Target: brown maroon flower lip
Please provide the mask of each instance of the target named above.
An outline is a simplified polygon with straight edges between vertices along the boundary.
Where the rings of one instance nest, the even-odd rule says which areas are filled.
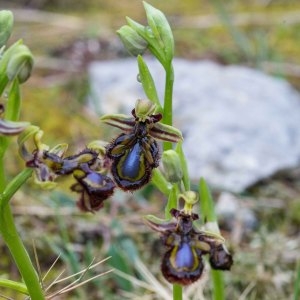
[[[148,100],[138,100],[135,107],[132,111],[132,116],[118,115],[107,115],[102,117],[101,120],[109,125],[122,129],[124,132],[112,140],[106,148],[106,157],[111,160],[111,173],[117,185],[122,189],[126,191],[133,191],[141,188],[150,181],[153,169],[158,167],[160,159],[160,151],[156,139],[160,139],[166,141],[177,142],[182,139],[180,131],[173,127],[158,123],[162,118],[162,113],[155,113],[155,105]]]
[[[77,203],[77,205],[81,210],[86,211],[90,211],[92,212],[97,211],[103,207],[103,202],[107,199],[112,196],[115,186],[114,182],[107,176],[100,173],[95,172],[91,170],[87,171],[86,168],[85,173],[82,169],[73,175],[77,182],[71,186],[71,190],[75,192],[80,193],[80,197]]]
[[[210,264],[213,269],[222,270],[230,270],[233,263],[232,257],[225,247],[223,239],[204,231],[199,231],[194,227],[193,222],[198,219],[198,215],[193,213],[189,214],[173,208],[170,212],[174,219],[167,221],[159,222],[152,218],[145,219],[146,224],[161,234],[162,240],[167,249],[162,259],[161,268],[163,275],[169,282],[184,285],[188,285],[198,280],[202,275],[204,268],[203,256],[208,254]]]

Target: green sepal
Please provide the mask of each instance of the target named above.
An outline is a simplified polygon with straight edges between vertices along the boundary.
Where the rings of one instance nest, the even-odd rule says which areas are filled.
[[[0,135],[4,135],[8,136],[13,135],[17,135],[24,131],[26,127],[28,127],[30,123],[28,122],[16,122],[4,120],[0,119]]]
[[[20,83],[23,83],[30,77],[34,62],[32,53],[31,52],[28,47],[22,44],[20,44],[15,50],[9,60],[7,66],[6,73],[9,80],[11,81],[17,77]]]
[[[18,41],[12,45],[5,51],[0,60],[0,97],[9,81],[9,79],[6,73],[8,62],[9,64],[9,61],[18,47],[23,44],[22,40],[20,40]]]
[[[125,131],[131,131],[135,123],[134,118],[130,116],[122,114],[108,114],[101,117],[100,120],[106,124],[119,128]]]
[[[57,187],[57,183],[53,181],[40,181],[34,173],[34,183],[39,187],[44,190],[51,190]]]
[[[143,2],[147,17],[148,23],[155,38],[159,43],[164,52],[166,60],[170,62],[173,58],[174,54],[174,41],[172,31],[168,22],[164,14],[159,10],[155,8],[149,4],[145,2]]]
[[[68,144],[66,143],[61,143],[63,144],[59,144],[50,149],[49,152],[56,155],[60,157],[63,157],[66,152],[68,148]]]
[[[105,147],[107,144],[108,143],[100,140],[93,140],[95,141],[91,141],[87,146],[87,148],[92,150],[98,153],[98,155],[103,156],[105,155],[106,149]]]
[[[14,20],[12,12],[8,10],[1,10],[0,13],[0,48],[6,44],[11,34],[13,26]]]
[[[173,142],[175,143],[183,140],[183,137],[181,131],[176,128],[172,126],[168,125],[158,122],[159,123],[155,123],[153,127],[150,130],[150,134],[155,138],[165,141]]]
[[[17,141],[19,146],[19,147],[23,145],[26,141],[32,137],[40,131],[40,128],[38,126],[30,125],[20,134]]]
[[[151,53],[164,65],[166,61],[164,52],[162,51],[161,46],[157,40],[155,38],[150,27],[142,25],[128,17],[126,17],[127,22],[129,26],[133,28],[138,34],[148,42],[148,48]]]
[[[177,222],[173,222],[169,220],[159,218],[153,215],[147,215],[143,217],[143,219],[144,223],[150,227],[152,229],[159,232],[163,233],[163,232],[171,230],[172,231],[176,228]]]
[[[123,25],[118,31],[117,29],[117,34],[118,34],[123,44],[127,50],[131,55],[136,56],[144,53],[147,49],[148,45],[147,41],[140,36],[133,28],[128,25]]]
[[[33,149],[37,148],[37,146],[36,139],[40,140],[43,134],[43,130],[42,132],[39,127],[33,125],[29,125],[18,137],[17,141],[19,148],[19,153],[22,158],[26,161],[31,159],[32,155],[32,151],[27,149],[25,145],[25,143],[31,139],[33,139],[34,146]],[[44,146],[45,150],[49,150],[50,149],[46,149]]]

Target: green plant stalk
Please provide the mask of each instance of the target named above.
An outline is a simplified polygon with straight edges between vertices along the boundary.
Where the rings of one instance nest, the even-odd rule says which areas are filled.
[[[7,205],[12,197],[16,192],[24,183],[31,175],[33,171],[31,168],[25,168],[25,169],[21,171],[18,175],[9,182],[5,188],[1,186],[1,190],[3,191],[0,195],[0,207],[3,207]],[[2,171],[2,176],[0,176],[0,178],[4,176]]]
[[[200,180],[199,186],[199,190],[201,209],[203,221],[203,223],[209,222],[213,223],[217,223],[217,217],[215,212],[213,199],[211,195],[210,191],[204,179],[202,177]],[[224,290],[225,292],[223,274],[221,271],[213,270],[211,270],[212,279],[213,285],[213,298],[211,299],[218,300],[223,300],[225,299],[225,295]],[[218,229],[215,233],[220,234]]]
[[[32,300],[40,300],[45,299],[44,294],[41,287],[38,276],[34,268],[26,250],[21,239],[20,238],[16,228],[11,210],[10,205],[6,205],[0,207],[0,231],[2,235],[4,240],[10,251],[19,270],[26,285],[30,296]]]
[[[173,106],[172,102],[173,94],[174,72],[172,62],[173,61],[169,61],[164,67],[166,72],[165,85],[164,101],[163,114],[163,123],[172,126],[173,122]],[[164,142],[163,145],[163,149],[164,151],[172,149],[172,143],[170,142]]]
[[[212,279],[213,285],[213,298],[211,299],[218,300],[224,300],[225,298],[225,296],[224,291],[225,291],[223,274],[221,271],[215,270],[211,270]]]
[[[32,170],[26,169],[19,174],[5,187],[5,183],[4,164],[3,157],[1,157],[0,166],[1,193],[0,202],[0,232],[2,235],[4,241],[8,247],[26,285],[30,296],[32,300],[41,300],[45,299],[39,280],[38,276],[21,239],[17,231],[9,203],[8,203],[11,198],[27,179],[31,176]]]
[[[0,278],[0,287],[8,288],[9,289],[14,290],[23,294],[28,295],[28,291],[26,285],[22,283],[6,279],[2,278]]]
[[[297,267],[296,273],[296,277],[294,287],[294,295],[293,300],[295,300],[299,299],[300,295],[300,262],[298,262]]]
[[[165,84],[164,103],[163,112],[164,110],[163,117],[163,123],[172,126],[173,124],[173,91],[174,75],[174,71],[172,61],[171,61],[165,66],[166,75]],[[182,300],[182,288],[181,286],[177,284],[173,284],[173,300]],[[164,142],[163,145],[163,149],[164,151],[172,149],[172,143],[170,142]],[[166,219],[168,216],[168,214],[166,214]]]
[[[173,300],[180,300],[184,299],[182,297],[182,286],[177,284],[173,284]]]

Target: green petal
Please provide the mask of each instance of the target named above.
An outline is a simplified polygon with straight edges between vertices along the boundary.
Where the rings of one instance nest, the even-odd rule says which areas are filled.
[[[172,126],[161,123],[155,123],[152,128],[151,127],[149,134],[153,137],[161,140],[173,142],[175,143],[183,140],[182,134],[181,131],[176,128]]]
[[[166,231],[171,231],[175,230],[176,226],[177,226],[177,222],[172,221],[158,218],[155,216],[151,215],[147,215],[143,217],[143,220],[145,223],[147,225],[152,229],[154,230],[162,233]]]
[[[111,114],[109,115],[105,115],[100,118],[100,122],[101,121],[111,126],[113,126],[121,129],[125,131],[131,131],[135,123],[135,121],[133,117],[127,115],[121,114]]]
[[[26,127],[29,126],[30,123],[26,122],[14,122],[0,119],[0,134],[3,135],[16,135],[20,133],[25,130]]]

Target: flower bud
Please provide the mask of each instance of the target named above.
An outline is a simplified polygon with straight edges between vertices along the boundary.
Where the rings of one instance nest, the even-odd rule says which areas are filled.
[[[123,25],[117,32],[126,49],[131,55],[136,56],[140,54],[143,54],[147,48],[148,44],[134,29],[127,25]]]
[[[182,180],[183,174],[179,156],[178,155],[174,150],[168,150],[163,152],[162,157],[162,161],[164,169],[164,174],[168,181],[172,183],[176,183]]]
[[[160,46],[161,50],[156,49],[159,51],[163,50],[166,61],[171,61],[174,55],[174,41],[172,31],[168,22],[164,14],[159,10],[155,8],[148,3],[144,2],[144,6],[146,13],[148,22],[150,29],[147,33],[150,38],[153,35],[156,41]]]
[[[17,75],[18,78],[20,83],[24,82],[30,77],[33,66],[33,57],[30,51],[27,46],[20,44],[14,51],[12,54],[11,58],[9,60],[7,67],[7,76],[9,80],[13,80]]]
[[[1,12],[0,10],[0,48],[5,45],[11,34],[13,25],[13,15],[11,11],[6,10],[2,10]]]

